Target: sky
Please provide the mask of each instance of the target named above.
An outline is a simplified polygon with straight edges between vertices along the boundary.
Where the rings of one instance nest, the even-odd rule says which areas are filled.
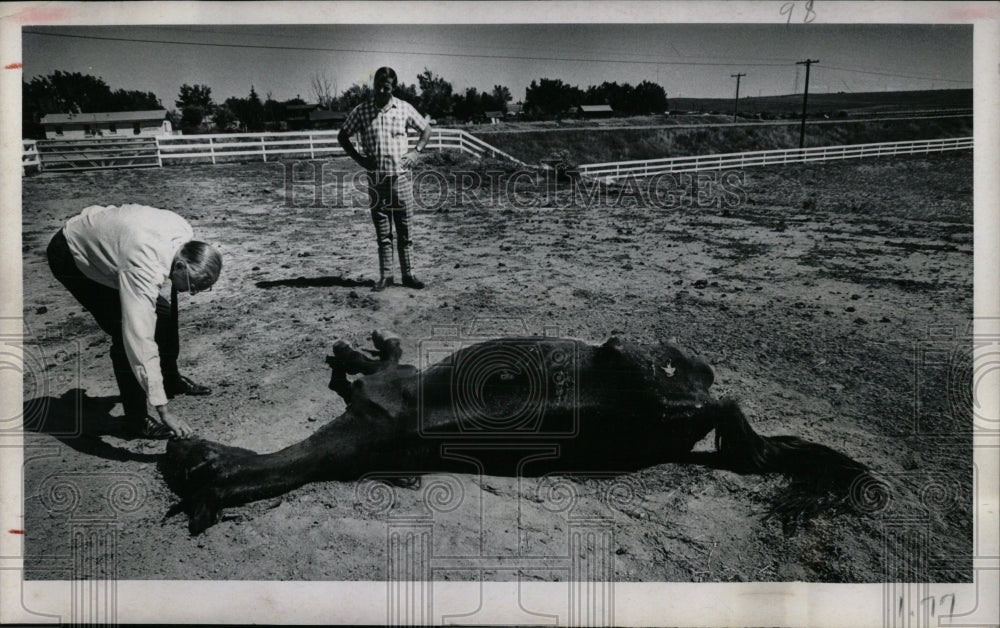
[[[370,82],[374,70],[383,65],[394,67],[401,81],[411,85],[425,68],[451,82],[456,92],[471,87],[490,92],[494,85],[507,85],[517,103],[532,79],[559,79],[583,89],[607,81],[637,83],[646,80],[662,84],[669,97],[731,98],[735,90],[735,73],[744,73],[740,83],[741,97],[802,93],[805,69],[795,62],[812,58],[809,93],[972,88],[972,26],[914,25],[614,24],[408,24],[264,25],[213,25],[63,27],[25,26],[22,31],[24,80],[58,70],[101,76],[112,89],[153,91],[167,109],[172,109],[181,84],[208,84],[216,102],[247,95],[252,85],[262,98],[316,100],[310,86],[313,75],[322,75],[341,92],[353,84]]]

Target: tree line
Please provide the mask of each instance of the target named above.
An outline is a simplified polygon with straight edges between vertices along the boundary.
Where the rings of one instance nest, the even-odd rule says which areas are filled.
[[[47,76],[39,76],[23,83],[22,97],[24,130],[27,137],[43,137],[39,121],[48,113],[84,113],[158,109],[164,108],[159,98],[151,92],[119,89],[113,91],[100,77],[57,71]],[[211,126],[218,131],[242,130],[249,131],[276,129],[288,118],[290,108],[308,104],[300,97],[278,102],[268,92],[263,99],[252,84],[246,97],[231,97],[222,102],[215,102],[210,86],[183,84],[180,88],[169,115],[175,128],[190,130]],[[522,114],[528,118],[548,118],[566,115],[577,105],[607,104],[619,115],[633,115],[664,112],[667,105],[666,91],[657,84],[645,80],[634,87],[627,83],[608,82],[582,89],[557,79],[542,78],[531,82],[525,93]],[[395,96],[410,103],[424,114],[440,120],[480,121],[493,112],[506,113],[513,98],[509,87],[495,84],[490,91],[480,91],[474,87],[456,91],[448,80],[426,68],[417,77],[416,83],[398,82]],[[316,73],[311,77],[310,94],[323,110],[346,111],[371,98],[373,88],[367,83],[355,83],[340,93],[326,75]]]

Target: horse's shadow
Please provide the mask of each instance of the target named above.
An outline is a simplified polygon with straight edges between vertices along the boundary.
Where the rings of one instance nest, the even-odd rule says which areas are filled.
[[[156,462],[163,454],[147,454],[134,452],[108,443],[100,437],[109,436],[125,440],[142,439],[141,426],[133,424],[123,418],[111,416],[110,411],[120,399],[116,396],[89,397],[83,389],[71,389],[59,397],[53,396],[38,397],[25,400],[22,414],[24,431],[52,436],[79,452],[116,461]]]
[[[269,281],[260,281],[255,284],[258,288],[262,288],[267,289],[279,287],[343,287],[347,288],[364,287],[373,287],[375,283],[374,279],[359,280],[351,279],[340,276],[324,276],[320,277],[298,277],[290,279],[275,280]]]

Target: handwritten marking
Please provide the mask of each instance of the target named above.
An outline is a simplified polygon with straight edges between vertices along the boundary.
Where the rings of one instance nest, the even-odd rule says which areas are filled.
[[[25,531],[21,529],[10,529],[8,532],[12,534],[18,534],[22,535],[25,534]]]
[[[4,66],[4,69],[9,70],[21,69],[24,65],[20,62],[14,62],[16,63],[11,63]]]
[[[927,596],[921,599],[917,602],[917,606],[923,607],[921,611],[921,616],[931,618],[938,616],[945,617],[954,615],[954,609],[956,601],[954,592],[942,595],[937,599],[933,596]],[[915,601],[901,594],[899,597],[898,616],[905,619],[907,611],[911,617],[916,617],[916,609],[912,608],[911,604]],[[945,599],[949,601],[947,613],[939,612],[944,610],[946,604]]]
[[[817,13],[813,9],[815,0],[808,0],[804,3],[805,15],[802,20],[803,23],[812,23],[816,18]],[[786,21],[786,26],[790,25],[794,11],[796,7],[796,2],[787,2],[782,4],[779,11],[781,15],[787,16]]]

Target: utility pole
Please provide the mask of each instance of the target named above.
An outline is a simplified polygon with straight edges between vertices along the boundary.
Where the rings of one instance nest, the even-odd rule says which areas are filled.
[[[805,65],[806,67],[805,84],[802,117],[800,131],[800,142],[799,147],[801,150],[804,146],[804,140],[806,119],[809,81],[810,69],[811,64],[815,63],[819,63],[819,60],[814,60],[808,59],[804,61],[797,62],[796,65]]]
[[[737,118],[740,78],[747,75],[744,73],[738,73],[730,76],[737,79],[736,88],[736,94],[734,106],[733,122],[736,122]]]

